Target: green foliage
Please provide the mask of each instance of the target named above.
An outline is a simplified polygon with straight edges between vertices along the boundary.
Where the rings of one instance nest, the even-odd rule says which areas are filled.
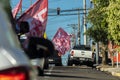
[[[106,20],[107,16],[106,10],[105,7],[108,6],[108,0],[93,0],[94,4],[94,9],[92,9],[90,10],[88,15],[87,18],[88,22],[91,23],[91,27],[89,28],[85,34],[89,35],[91,37],[97,42],[99,42],[99,41],[105,44],[106,44],[108,39],[107,40],[108,32],[108,24]]]
[[[109,0],[93,0],[94,5],[98,7],[105,7],[109,5]]]
[[[88,21],[91,25],[91,27],[87,30],[86,34],[90,36],[96,41],[98,42],[99,41],[103,43],[104,44],[106,44],[108,40],[112,40],[116,45],[117,43],[117,46],[120,46],[120,0],[93,0],[94,6],[94,8],[90,10],[88,15],[87,17]],[[117,47],[116,50],[120,52],[120,47]],[[102,63],[105,59],[104,60],[105,56],[105,54],[104,52]]]
[[[111,35],[113,40],[114,40],[115,44],[120,45],[120,0],[110,0],[110,3],[108,7],[107,8],[107,12],[108,18],[107,16],[108,28],[109,26],[108,31],[110,35]]]
[[[94,8],[90,10],[88,15],[87,17],[88,21],[91,25],[91,27],[87,30],[86,34],[90,36],[96,41],[100,41],[105,44],[108,41],[106,40],[110,40],[114,41],[115,44],[120,45],[120,0],[93,0],[94,6]],[[119,50],[120,52],[120,49],[118,49]]]

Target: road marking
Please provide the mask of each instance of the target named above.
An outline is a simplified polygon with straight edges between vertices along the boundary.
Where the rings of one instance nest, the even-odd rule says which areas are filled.
[[[52,72],[54,66],[51,66],[47,73],[44,73],[49,75],[52,74],[51,72]],[[49,76],[45,76],[44,78],[51,78]]]

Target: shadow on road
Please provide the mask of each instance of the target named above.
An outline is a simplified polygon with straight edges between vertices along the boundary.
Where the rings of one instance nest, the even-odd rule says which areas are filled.
[[[54,77],[67,78],[75,78],[73,79],[78,78],[91,79],[95,79],[93,78],[88,77],[76,76],[68,75],[64,75],[52,74],[45,74],[44,76]]]

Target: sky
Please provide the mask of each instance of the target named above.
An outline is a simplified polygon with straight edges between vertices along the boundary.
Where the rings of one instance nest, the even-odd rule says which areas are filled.
[[[73,32],[73,28],[70,26],[68,25],[74,24],[78,24],[78,15],[68,15],[64,16],[56,15],[57,13],[56,9],[59,7],[61,11],[64,10],[72,10],[80,8],[81,10],[83,7],[83,1],[85,0],[48,0],[48,12],[49,10],[48,14],[48,18],[47,22],[46,31],[48,39],[52,39],[57,31],[60,27],[64,29],[68,34],[72,34]],[[23,9],[22,9],[23,11],[27,9],[28,9],[31,4],[32,1],[32,4],[36,1],[38,0],[23,0]],[[83,39],[83,23],[82,25],[83,19],[83,14],[80,14],[80,25],[81,29],[80,27],[81,31],[80,29],[81,33],[81,42],[82,44],[84,40]],[[19,1],[20,0],[18,0],[11,0],[11,5],[13,9],[14,7]],[[78,11],[74,11],[70,12],[60,12],[60,14],[69,14],[78,13]],[[90,0],[86,0],[86,4],[87,8],[90,8]],[[50,15],[54,15],[55,16],[50,16]],[[77,35],[77,31],[76,29],[76,33]],[[79,12],[82,13],[82,11]]]
[[[73,30],[71,26],[69,26],[67,25],[74,24],[78,24],[78,15],[72,15],[62,16],[56,15],[58,16],[48,16],[48,22],[46,31],[48,35],[49,33],[48,37],[52,38],[58,29],[60,27],[61,27],[67,32],[70,34],[73,33]],[[50,13],[50,10],[57,9],[58,7],[62,10],[67,10],[78,9],[78,8],[82,9],[83,7],[83,0],[49,0],[49,13],[47,14],[57,14],[56,11],[54,13]],[[80,22],[81,28],[81,32],[83,32],[82,23],[83,21],[82,22],[83,18],[82,20],[83,15],[80,15],[80,20],[81,18]],[[90,0],[86,0],[87,9],[88,8],[90,8]],[[66,12],[66,14],[74,13],[78,13],[78,11],[73,11],[75,12]],[[81,35],[82,38],[81,43],[83,43],[83,37],[82,35],[83,33]],[[65,14],[65,11],[64,13],[62,12],[59,14]],[[82,12],[81,10],[80,13]]]
[[[71,26],[67,26],[73,24],[78,24],[78,15],[74,15],[64,16],[56,15],[58,16],[48,16],[47,24],[46,29],[46,31],[48,39],[50,39],[51,40],[54,36],[57,31],[60,27],[64,29],[68,34],[72,34],[74,32],[72,27]],[[83,8],[83,1],[85,0],[48,0],[48,15],[52,15],[51,14],[55,15],[57,14],[56,10],[58,7],[62,10],[60,11],[65,10],[71,10],[80,8],[81,9]],[[23,4],[22,2],[23,6],[22,9],[23,11],[29,8],[32,2],[33,3],[38,0],[23,0]],[[80,43],[82,44],[84,43],[83,34],[83,14],[80,14],[80,21],[81,41]],[[67,58],[69,54],[69,50],[65,55],[62,56],[62,63],[65,65],[67,65]],[[20,0],[11,0],[11,5],[13,9],[19,1]],[[60,14],[68,14],[77,13],[77,10],[75,13],[75,11],[73,12],[60,12]],[[90,0],[86,0],[86,4],[87,8],[90,8]],[[77,30],[75,31],[76,33],[77,35]],[[80,11],[80,12],[81,13],[83,11]],[[78,27],[77,25],[76,27]],[[89,27],[88,25],[87,27]]]

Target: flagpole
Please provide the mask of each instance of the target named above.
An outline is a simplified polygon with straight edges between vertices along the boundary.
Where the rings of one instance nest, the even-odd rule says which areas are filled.
[[[22,14],[22,5],[21,3],[20,14],[21,16]]]

